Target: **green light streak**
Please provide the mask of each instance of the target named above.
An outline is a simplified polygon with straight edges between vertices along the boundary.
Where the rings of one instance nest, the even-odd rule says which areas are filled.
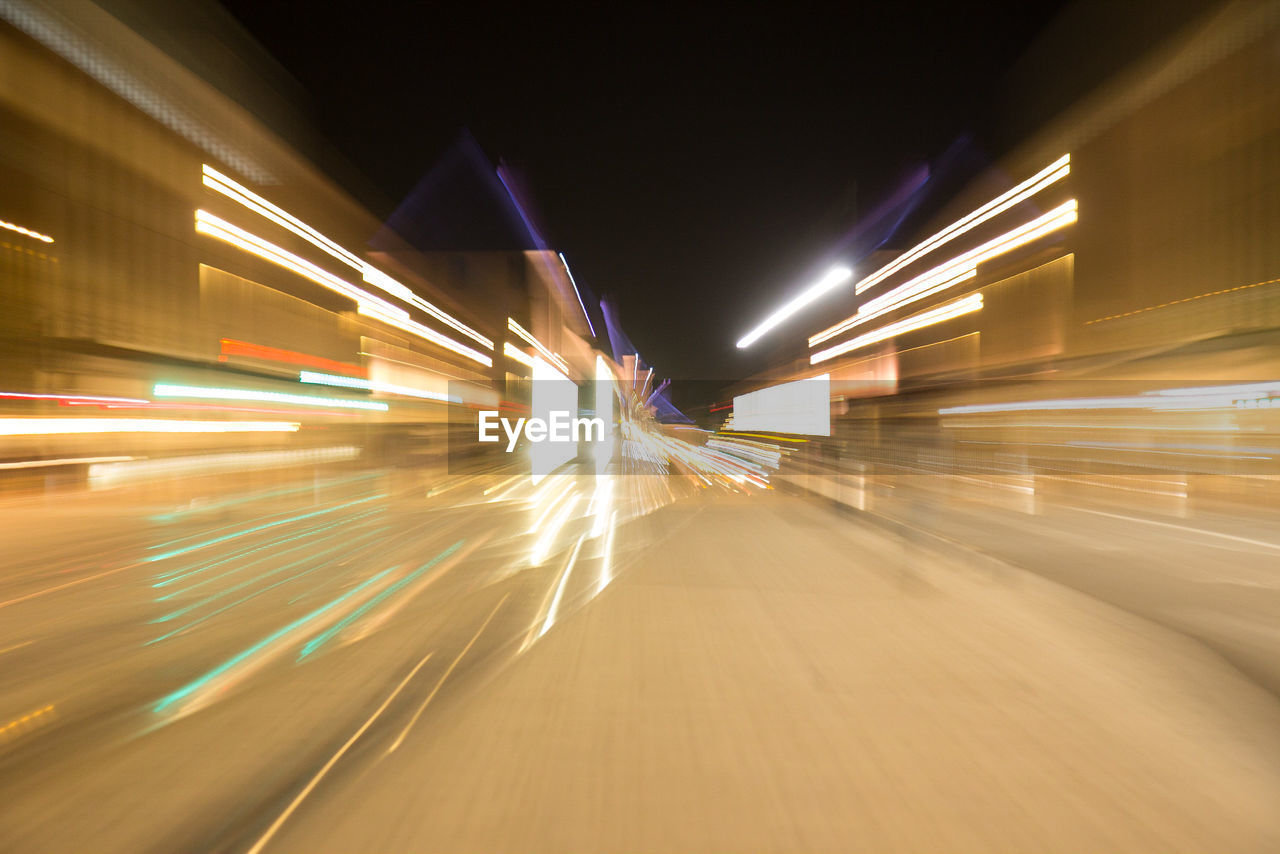
[[[375,575],[350,591],[285,626],[229,659],[200,677],[161,699],[153,707],[153,712],[158,714],[195,693],[214,680],[230,671],[259,652],[315,618],[333,609],[390,573],[396,567],[391,567]]]
[[[206,399],[284,403],[298,405],[359,409],[385,412],[389,409],[388,404],[382,402],[313,396],[279,392],[226,388],[193,386],[158,383],[153,388],[154,397]]]
[[[145,562],[154,562],[184,554],[284,524],[322,515],[379,498],[380,495],[361,499],[310,513],[260,525],[240,532],[213,539],[195,545],[144,558]]]
[[[149,521],[162,524],[168,524],[186,515],[209,512],[243,504],[310,491],[314,491],[379,476],[376,471],[342,478],[336,478],[320,484],[310,483],[303,486],[280,489],[227,500],[218,503],[196,506],[150,517]]]
[[[298,661],[302,661],[318,649],[325,643],[355,621],[422,574],[459,549],[466,540],[458,541],[431,560],[375,596],[338,622],[303,646],[298,656]]]
[[[275,588],[296,580],[322,568],[326,565],[322,563],[276,582],[210,612],[186,624],[163,635],[146,642],[144,646],[153,645],[178,635],[212,618]],[[254,580],[256,582],[282,571],[298,566],[323,557],[321,555],[306,558],[290,563]],[[368,534],[364,539],[380,533],[387,528],[382,528]],[[175,612],[174,617],[182,612]]]

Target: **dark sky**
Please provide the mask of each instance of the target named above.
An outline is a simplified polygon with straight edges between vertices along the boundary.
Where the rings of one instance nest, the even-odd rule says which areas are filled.
[[[559,9],[535,2],[515,7],[412,2],[309,3],[226,0],[224,5],[310,94],[309,114],[328,141],[392,202],[401,199],[466,127],[492,159],[505,158],[523,174],[551,243],[564,251],[579,278],[618,304],[626,331],[661,376],[712,379],[740,377],[759,365],[733,347],[736,339],[809,278],[838,234],[887,194],[908,168],[937,156],[964,131],[979,130],[1002,78],[1062,4],[1025,2],[912,3],[908,2],[676,4],[606,3]],[[780,331],[793,336],[813,331],[803,318]]]

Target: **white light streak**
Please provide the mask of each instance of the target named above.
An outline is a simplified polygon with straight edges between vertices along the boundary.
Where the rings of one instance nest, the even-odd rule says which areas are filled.
[[[351,377],[306,371],[300,371],[299,382],[365,390],[444,402],[461,402],[459,398],[432,391],[394,384]]]
[[[748,347],[762,336],[804,307],[852,278],[853,272],[849,267],[837,266],[831,269],[816,282],[790,301],[775,311],[746,335],[738,341],[736,346],[741,349]]]
[[[237,432],[293,432],[299,429],[299,423],[259,421],[198,421],[166,419],[117,418],[0,418],[0,436],[120,433],[214,433]]]
[[[255,255],[292,271],[317,284],[354,301],[359,313],[416,335],[435,344],[486,366],[492,366],[491,358],[411,319],[407,312],[377,297],[326,271],[305,259],[205,211],[196,211],[196,232],[225,241]]]
[[[515,319],[508,317],[508,329],[532,346],[546,359],[566,374],[569,372],[569,367],[563,358],[554,353],[520,325]]]
[[[596,334],[589,315],[586,309],[579,289],[563,253],[558,253],[569,279],[572,285],[592,336],[594,338]]]
[[[0,228],[15,232],[40,241],[46,243],[51,244],[55,241],[52,237],[10,222],[0,220]]]
[[[493,350],[492,341],[416,294],[410,289],[387,274],[377,269],[306,223],[205,163],[203,167],[203,184],[290,231],[340,261],[361,272],[364,281],[421,309],[436,319],[474,340],[486,349]]]

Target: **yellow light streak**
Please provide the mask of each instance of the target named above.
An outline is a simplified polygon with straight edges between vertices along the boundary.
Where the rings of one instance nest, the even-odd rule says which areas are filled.
[[[1014,187],[928,238],[888,264],[858,282],[855,286],[855,294],[861,294],[916,260],[1027,199],[1069,174],[1070,168],[1070,154],[1061,157],[1024,182]]]
[[[515,319],[508,317],[508,329],[513,332],[532,346],[545,358],[559,368],[566,375],[569,371],[569,367],[563,358],[554,353],[520,325]]]
[[[981,310],[983,305],[982,294],[972,294],[961,299],[889,324],[812,355],[810,359],[811,364],[816,364],[847,352],[879,342],[893,337],[943,322],[967,314]]]
[[[504,346],[503,351],[505,356],[521,363],[532,368],[534,360],[533,357],[529,355],[513,345],[509,342],[504,342]]]
[[[364,262],[356,256],[312,227],[205,163],[202,168],[204,185],[239,203],[301,237],[332,256],[358,270],[362,268]]]
[[[975,277],[979,265],[1071,224],[1077,221],[1077,201],[1073,198],[1058,207],[982,245],[960,255],[863,304],[856,314],[808,339],[811,347],[875,318]]]

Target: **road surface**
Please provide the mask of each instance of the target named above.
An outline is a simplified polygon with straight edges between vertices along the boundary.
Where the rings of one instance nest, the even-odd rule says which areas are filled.
[[[291,478],[202,480],[6,504],[0,529],[7,556],[0,593],[0,851],[835,851],[1043,850],[1280,851],[1280,701],[1200,641],[1068,586],[933,537],[912,537],[812,500],[777,493],[695,494],[679,481],[648,477],[473,478],[429,479],[392,471],[328,470]]]

